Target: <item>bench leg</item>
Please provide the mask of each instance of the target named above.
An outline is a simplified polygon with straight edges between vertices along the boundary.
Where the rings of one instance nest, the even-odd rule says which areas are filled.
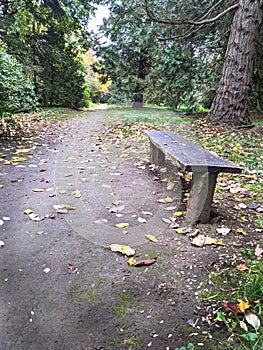
[[[150,162],[158,166],[164,166],[165,164],[165,154],[151,142],[150,143]]]
[[[185,222],[188,226],[193,225],[198,221],[202,223],[206,223],[209,221],[211,208],[215,187],[216,185],[217,173],[193,173],[193,179],[192,186],[189,199]]]

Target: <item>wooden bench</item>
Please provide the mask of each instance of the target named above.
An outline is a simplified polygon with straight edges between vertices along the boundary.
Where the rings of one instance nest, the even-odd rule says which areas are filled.
[[[176,135],[169,131],[164,131],[150,130],[146,132],[150,140],[150,163],[160,166],[164,166],[166,158],[171,159],[179,169],[184,172],[192,172],[192,183],[185,220],[185,225],[192,226],[197,222],[206,223],[209,221],[211,208],[217,177],[220,172],[227,173],[241,173],[242,168],[231,162],[220,157],[185,138],[179,135]]]

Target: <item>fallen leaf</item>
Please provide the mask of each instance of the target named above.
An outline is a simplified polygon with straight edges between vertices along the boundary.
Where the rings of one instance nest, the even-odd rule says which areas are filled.
[[[28,209],[26,209],[24,212],[24,214],[28,215],[34,212],[32,211],[34,210]]]
[[[249,304],[244,301],[240,299],[238,299],[236,300],[240,303],[238,305],[240,312],[244,313],[250,306]]]
[[[236,315],[239,311],[240,313],[240,310],[238,304],[231,302],[224,302],[224,304],[223,304],[225,309],[228,311],[234,312]]]
[[[154,243],[158,242],[158,239],[154,236],[150,234],[146,234],[145,237],[152,242],[156,242]]]
[[[216,230],[218,233],[223,235],[224,236],[228,234],[229,232],[230,234],[231,228],[223,227],[219,228],[216,229]]]
[[[115,225],[115,227],[124,229],[129,227],[129,223],[121,222],[123,223],[119,223]]]
[[[164,210],[171,211],[175,210],[177,207],[175,206],[171,206],[163,208]]]
[[[146,211],[142,211],[142,214],[145,215],[151,216],[154,214],[152,212]]]
[[[109,221],[105,218],[101,219],[100,219],[93,221],[93,223],[98,224],[104,224],[108,222]]]
[[[29,214],[28,217],[30,220],[38,222],[43,220],[44,219],[40,217],[36,214],[32,212],[32,213]]]
[[[12,162],[16,162],[14,163],[20,162],[24,162],[28,160],[28,158],[24,157],[13,157],[12,160]]]
[[[261,258],[263,253],[263,249],[258,246],[260,245],[257,245],[255,249],[255,255],[256,257]]]
[[[186,234],[192,231],[191,227],[180,227],[174,230],[177,231],[175,232],[182,234]]]
[[[76,210],[76,207],[71,206],[64,204],[60,204],[56,205],[53,205],[53,207],[56,211],[59,210],[64,210],[62,209],[71,210]]]
[[[245,236],[247,235],[247,233],[243,228],[239,228],[235,231],[238,233],[240,233]]]
[[[121,211],[125,209],[125,206],[123,205],[119,205],[121,206],[115,206],[110,208],[109,211],[111,213],[116,213]]]
[[[34,192],[44,192],[44,189],[36,188],[31,190]]]
[[[70,177],[74,175],[73,173],[67,173],[63,176],[68,177]]]
[[[168,196],[164,198],[158,200],[159,203],[172,203],[173,201],[174,200],[170,197]]]
[[[249,269],[246,265],[242,264],[238,265],[237,264],[237,269],[240,271],[244,272],[245,271],[249,271]]]
[[[203,235],[199,235],[197,236],[193,239],[192,244],[199,247],[203,247],[204,245],[205,240],[205,236]]]
[[[216,239],[209,237],[205,237],[204,241],[204,245],[209,245],[213,244],[216,245],[220,245],[224,246],[225,244],[223,242],[219,241]]]
[[[141,223],[145,223],[148,221],[144,218],[140,217],[139,216],[137,220],[139,220],[137,221]]]
[[[171,225],[170,223],[169,228],[175,229],[179,228],[179,224],[176,222],[171,222]]]
[[[170,224],[171,222],[171,220],[166,218],[162,218],[162,221],[166,223],[166,224]]]
[[[241,320],[239,323],[240,327],[247,332],[248,332],[248,328],[245,322]]]
[[[137,267],[140,266],[147,266],[151,265],[156,262],[156,259],[152,259],[138,260],[138,261],[133,258],[131,258],[128,260],[128,264],[131,266],[135,266]]]
[[[178,212],[174,212],[173,215],[173,216],[178,217],[179,217],[183,215],[183,212],[179,211]]]
[[[81,196],[81,194],[79,190],[77,190],[73,192],[72,195],[76,198],[80,198]]]
[[[248,323],[257,331],[259,329],[260,325],[260,320],[258,316],[254,314],[249,311],[246,311],[245,314],[245,318]]]
[[[45,273],[49,273],[51,269],[48,267],[47,267],[42,271]]]
[[[110,247],[111,251],[115,252],[119,252],[123,254],[128,256],[132,256],[136,254],[135,253],[136,251],[130,247],[125,245],[116,244],[112,244],[108,247]]]

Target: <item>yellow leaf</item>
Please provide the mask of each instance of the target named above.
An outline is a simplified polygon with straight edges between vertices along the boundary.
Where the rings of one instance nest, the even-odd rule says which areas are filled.
[[[66,172],[65,177],[68,177],[73,176],[73,173],[67,173]]]
[[[28,215],[34,212],[32,211],[34,210],[28,209],[26,209],[24,212],[24,214]]]
[[[115,244],[111,244],[110,247],[111,251],[115,252],[119,252],[123,254],[128,256],[132,256],[135,255],[135,250],[130,247],[125,245]]]
[[[12,160],[12,162],[24,162],[28,160],[28,158],[23,157],[25,158],[21,157],[13,157]]]
[[[172,203],[173,201],[174,200],[170,197],[168,196],[164,198],[158,200],[159,203]]]
[[[35,188],[37,189],[32,189],[33,192],[44,192],[44,189],[39,189]]]
[[[173,216],[178,217],[183,215],[183,212],[177,211],[179,212],[175,212],[174,211]]]
[[[207,237],[205,237],[204,242],[205,245],[215,244],[217,241],[215,238]]]
[[[132,257],[130,259],[129,257],[128,263],[131,267],[132,266],[136,264],[136,260]]]
[[[124,223],[119,223],[115,225],[115,227],[124,229],[127,228],[128,228],[129,224],[130,223],[126,223],[122,222]]]
[[[152,242],[158,242],[158,239],[152,235],[150,234],[146,234],[145,237]]]
[[[238,233],[240,233],[244,235],[245,237],[247,235],[246,231],[242,228],[239,228],[235,231]]]
[[[250,307],[250,305],[244,301],[240,299],[237,299],[238,303],[239,302],[238,306],[240,311],[243,313],[246,312],[244,311]]]

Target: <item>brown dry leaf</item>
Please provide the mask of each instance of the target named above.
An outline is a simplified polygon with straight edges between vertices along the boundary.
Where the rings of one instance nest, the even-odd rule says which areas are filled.
[[[128,264],[131,266],[135,266],[137,267],[140,266],[147,266],[151,265],[156,262],[156,259],[152,259],[138,260],[138,261],[133,258],[131,258],[128,260]]]
[[[254,314],[249,311],[246,311],[245,314],[245,318],[248,323],[257,331],[259,329],[260,325],[260,320],[258,316]]]
[[[240,312],[244,313],[250,306],[249,304],[244,301],[240,299],[237,299],[238,303],[239,302],[238,306],[240,310]]]
[[[238,265],[237,264],[237,269],[240,271],[244,272],[245,271],[249,271],[249,269],[246,265],[242,264]]]
[[[230,302],[224,302],[224,304],[223,304],[225,309],[228,311],[234,312],[236,315],[239,311],[240,313],[240,310],[238,304]]]

